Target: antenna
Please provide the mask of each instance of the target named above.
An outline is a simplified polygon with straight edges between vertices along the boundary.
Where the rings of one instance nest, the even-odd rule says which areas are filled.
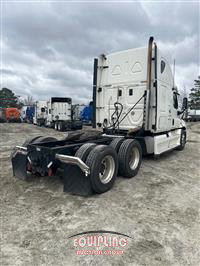
[[[176,62],[174,58],[173,69],[173,89],[175,85],[175,64]]]

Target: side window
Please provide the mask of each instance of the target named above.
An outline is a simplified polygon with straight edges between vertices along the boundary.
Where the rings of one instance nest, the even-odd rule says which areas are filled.
[[[173,105],[175,109],[178,109],[178,104],[177,93],[173,93]]]
[[[51,114],[51,109],[49,109],[49,114]]]
[[[164,61],[162,59],[161,61],[160,68],[161,74],[164,72],[165,66],[166,65]]]
[[[118,92],[118,97],[122,96],[122,90],[119,89]]]
[[[129,89],[129,96],[132,96],[133,94],[133,89]]]

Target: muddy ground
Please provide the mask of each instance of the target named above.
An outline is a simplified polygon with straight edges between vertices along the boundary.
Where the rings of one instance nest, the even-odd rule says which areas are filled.
[[[1,244],[0,265],[22,265],[26,266],[39,265],[57,266],[64,265],[160,265],[185,265],[200,266],[200,145],[200,123],[189,124],[189,139],[184,151],[173,151],[158,158],[145,158],[138,175],[131,179],[118,178],[112,190],[104,194],[91,196],[86,198],[63,193],[63,187],[62,182],[59,178],[51,177],[36,178],[28,182],[16,179],[12,175],[12,171],[10,159],[10,154],[13,147],[20,144],[28,137],[38,135],[49,135],[62,137],[63,133],[57,133],[52,129],[47,129],[27,124],[0,124],[0,152],[0,163],[1,231]],[[127,246],[119,249],[124,251],[123,255],[76,255],[77,248],[73,247],[72,239],[68,239],[70,235],[91,230],[108,230],[123,233],[132,237],[127,239]]]

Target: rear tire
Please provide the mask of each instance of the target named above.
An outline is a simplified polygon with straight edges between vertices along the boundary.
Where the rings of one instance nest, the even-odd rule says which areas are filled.
[[[57,130],[61,132],[63,127],[62,122],[58,122],[57,129]]]
[[[186,140],[186,130],[184,129],[181,130],[180,143],[180,147],[179,145],[176,149],[181,151],[182,150],[185,148]]]
[[[83,162],[85,162],[87,158],[87,157],[91,151],[91,150],[97,145],[93,143],[87,143],[83,145],[76,151],[75,156],[76,157],[80,158]]]
[[[57,132],[58,128],[58,124],[57,120],[54,124],[54,128]]]
[[[98,193],[103,193],[111,189],[116,179],[118,170],[118,160],[116,151],[111,147],[106,145],[98,145],[90,152],[86,160],[86,164],[90,167],[90,178],[92,185],[93,190]]]
[[[119,164],[119,171],[120,175],[124,177],[131,178],[135,176],[138,172],[141,164],[142,158],[142,149],[139,142],[137,140],[131,139],[127,139],[125,140],[124,140],[120,147],[118,154]]]
[[[114,138],[109,145],[110,146],[113,148],[114,148],[114,149],[118,154],[119,149],[121,145],[124,140],[125,139],[120,137],[118,138]]]

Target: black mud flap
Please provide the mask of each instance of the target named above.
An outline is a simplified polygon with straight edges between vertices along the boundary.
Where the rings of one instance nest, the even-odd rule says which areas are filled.
[[[27,172],[26,168],[27,162],[27,158],[26,154],[20,153],[16,153],[16,154],[12,156],[12,162],[13,174],[16,178],[23,179],[23,180],[27,179]]]
[[[86,196],[88,196],[94,194],[90,180],[89,176],[85,176],[85,175],[79,167],[75,165],[67,165],[65,166],[64,167],[64,171],[63,175],[64,179],[64,192],[68,192],[75,195]]]

